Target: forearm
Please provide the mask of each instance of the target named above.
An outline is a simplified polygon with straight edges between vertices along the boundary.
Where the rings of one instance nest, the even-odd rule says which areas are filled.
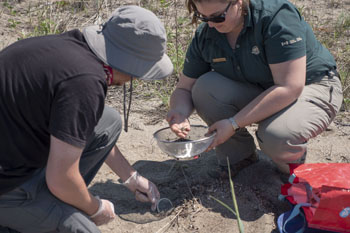
[[[125,158],[120,151],[117,146],[113,146],[115,147],[112,149],[105,162],[113,171],[115,173],[120,177],[123,182],[129,178],[135,171],[135,170],[129,163]]]
[[[187,118],[188,117],[192,114],[194,108],[192,100],[191,92],[188,90],[187,90],[180,88],[176,88],[172,94],[170,100],[170,111],[173,110],[174,110],[181,113],[182,114]]]
[[[73,206],[90,216],[95,213],[98,209],[99,205],[99,201],[94,197],[89,192],[83,179],[78,170],[76,172],[72,172],[65,174],[61,174],[60,177],[53,178],[47,175],[47,182],[50,192],[55,196],[64,202]]]
[[[98,200],[90,194],[82,177],[79,170],[79,163],[82,149],[71,145],[62,141],[55,137],[51,136],[49,156],[46,171],[46,182],[48,187],[52,194],[64,202],[73,206],[89,215],[93,214],[98,210],[99,204]]]
[[[267,118],[268,117],[278,112],[292,103],[298,98],[298,93],[295,93],[286,87],[280,86],[273,86],[262,93],[258,96],[240,111],[234,116],[235,120],[240,127],[244,127],[249,125],[253,123],[256,123]]]

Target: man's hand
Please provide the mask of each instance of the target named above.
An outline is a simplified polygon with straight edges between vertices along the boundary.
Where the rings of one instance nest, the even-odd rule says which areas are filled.
[[[137,171],[135,171],[123,184],[132,192],[136,195],[135,196],[136,200],[143,202],[151,202],[152,204],[152,210],[156,210],[156,205],[159,199],[160,199],[160,195],[158,190],[155,184],[152,183],[152,182],[140,175],[139,175]]]
[[[170,110],[167,115],[166,119],[171,129],[178,137],[185,138],[188,134],[190,130],[190,124],[187,118],[182,114],[174,110]]]
[[[110,202],[110,201],[103,199],[99,199],[99,208],[96,213],[91,216],[90,217],[91,220],[98,226],[109,223],[109,222],[115,218],[114,207],[113,203]]]
[[[215,147],[225,142],[231,137],[235,134],[235,132],[232,126],[230,121],[228,119],[224,119],[216,122],[212,125],[210,126],[207,134],[211,134],[212,132],[216,131],[216,135],[215,138],[211,144],[206,151],[209,151]]]
[[[125,158],[120,151],[116,145],[111,151],[105,162],[106,162],[111,169],[125,182],[123,184],[130,190],[134,193],[137,200],[145,202],[152,202],[152,209],[154,210],[158,201],[160,197],[159,191],[156,186],[151,182],[137,173],[128,162]]]

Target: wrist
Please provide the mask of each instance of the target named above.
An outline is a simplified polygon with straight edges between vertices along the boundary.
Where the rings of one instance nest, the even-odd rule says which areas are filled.
[[[97,210],[90,215],[90,218],[93,218],[97,216],[102,212],[103,208],[101,198],[100,200],[99,196],[95,196],[95,200],[96,199],[98,203],[98,207]]]
[[[123,182],[124,186],[126,184],[128,184],[139,174],[137,173],[139,172],[136,171],[132,172],[128,179]]]
[[[122,184],[128,188],[129,190],[134,191],[135,191],[134,188],[135,190],[134,186],[136,185],[137,176],[139,175],[137,171],[134,171],[130,177],[125,181]]]
[[[138,172],[131,167],[132,168],[127,170],[129,171],[125,171],[123,174],[119,175],[123,183],[124,183],[131,180],[131,177],[135,176],[135,173]]]
[[[230,121],[232,127],[235,132],[239,130],[240,128],[240,127],[235,120],[234,117],[231,117],[227,119]]]

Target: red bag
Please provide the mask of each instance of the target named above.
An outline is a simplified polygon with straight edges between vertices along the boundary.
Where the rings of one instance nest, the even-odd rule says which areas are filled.
[[[290,164],[290,171],[291,175],[289,180],[290,184],[284,184],[281,188],[281,193],[288,201],[294,205],[302,208],[305,215],[306,222],[308,227],[324,230],[338,232],[350,232],[350,164],[346,163],[324,163],[320,164]]]

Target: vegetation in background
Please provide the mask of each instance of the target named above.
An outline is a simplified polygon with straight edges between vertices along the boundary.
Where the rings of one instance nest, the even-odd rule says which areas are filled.
[[[29,21],[28,23],[30,26],[27,30],[23,30],[19,38],[17,39],[24,39],[30,37],[47,35],[54,34],[58,34],[64,32],[68,30],[69,26],[74,25],[77,18],[76,13],[83,11],[85,6],[83,1],[76,1],[72,2],[68,1],[48,1],[41,3],[33,3],[33,5],[29,4],[28,8],[26,10]]]
[[[135,97],[150,98],[158,98],[162,101],[164,108],[167,108],[170,95],[174,88],[178,80],[178,76],[181,71],[185,55],[186,49],[192,37],[195,28],[190,23],[190,17],[187,12],[183,0],[133,0],[127,1],[99,0],[39,0],[35,1],[23,0],[4,0],[0,2],[0,14],[7,14],[7,29],[13,31],[17,31],[18,35],[18,39],[22,39],[35,36],[61,33],[74,28],[82,28],[87,25],[96,24],[101,24],[115,8],[122,5],[131,4],[139,5],[152,11],[164,22],[168,38],[168,49],[167,53],[174,65],[174,71],[173,75],[165,80],[150,82],[135,82]],[[341,12],[336,19],[331,20],[325,19],[321,19],[319,13],[315,10],[303,5],[297,5],[300,12],[306,20],[312,26],[317,37],[331,52],[334,56],[338,65],[338,70],[341,76],[344,94],[344,109],[350,111],[350,12],[343,8],[345,0],[332,0],[327,3],[326,7],[329,13],[336,10]],[[27,9],[20,8],[23,2],[29,3]],[[4,47],[8,45],[5,41],[0,46]]]
[[[327,48],[328,48],[334,57],[337,63],[337,69],[340,75],[343,88],[344,98],[343,106],[343,110],[350,111],[350,12],[344,9],[342,9],[342,5],[345,4],[345,1],[339,0],[331,0],[326,7],[328,12],[333,16],[334,20],[331,21],[327,20],[321,20],[320,17],[314,9],[304,7],[298,8],[301,13],[307,22],[311,25],[316,36],[321,43]],[[337,10],[341,12],[339,15],[331,14]]]
[[[164,80],[159,80],[150,82],[134,81],[134,89],[133,98],[141,98],[145,100],[154,98],[158,98],[162,103],[161,109],[157,109],[157,111],[168,109],[170,95],[175,87],[184,62],[186,49],[194,33],[194,26],[190,25],[191,18],[187,13],[183,0],[123,0],[119,1],[111,0],[19,0],[2,0],[0,3],[0,14],[6,14],[6,31],[17,32],[18,39],[24,39],[30,37],[61,33],[74,28],[82,28],[87,25],[96,24],[101,24],[115,8],[122,5],[131,4],[136,4],[146,8],[154,12],[162,20],[167,31],[168,44],[167,45],[167,53],[174,65],[174,72],[172,76]],[[318,12],[305,6],[298,6],[299,11],[310,24],[320,42],[328,48],[336,59],[343,87],[344,97],[344,110],[350,111],[350,12],[344,8],[342,10],[342,5],[346,0],[329,0],[328,5],[324,7],[329,11],[337,10],[342,12],[333,21],[321,19]],[[232,180],[230,178],[230,185],[234,209],[214,197],[211,197],[227,208],[236,216],[240,232],[243,232],[243,225],[240,219]],[[3,41],[0,44],[0,49],[9,44]],[[28,7],[24,9],[21,5],[23,2],[27,2]],[[120,91],[122,90],[112,88],[111,91]]]
[[[186,50],[188,45],[191,40],[194,28],[190,23],[190,17],[186,14],[184,14],[183,1],[179,0],[172,1],[166,0],[141,0],[140,6],[153,11],[161,18],[167,31],[167,37],[168,41],[167,48],[168,49],[167,54],[170,58],[174,66],[174,71],[172,76],[164,80],[142,83],[140,86],[143,97],[157,97],[162,101],[163,107],[168,108],[170,96],[176,85],[179,75],[182,70]],[[143,87],[147,86],[146,91]]]

